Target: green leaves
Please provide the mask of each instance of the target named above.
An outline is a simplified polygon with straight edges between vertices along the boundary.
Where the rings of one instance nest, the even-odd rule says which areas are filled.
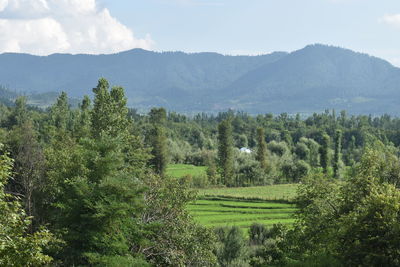
[[[52,234],[50,234],[46,229],[39,230],[32,234],[28,234],[28,229],[31,224],[31,218],[27,217],[20,205],[12,196],[4,192],[4,187],[10,177],[12,165],[12,161],[8,156],[4,154],[0,156],[0,266],[38,266],[50,263],[53,259],[43,252],[44,248],[48,248],[49,244],[55,240]]]

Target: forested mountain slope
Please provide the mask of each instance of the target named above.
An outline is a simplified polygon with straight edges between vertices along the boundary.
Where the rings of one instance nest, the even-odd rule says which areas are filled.
[[[160,53],[136,49],[112,55],[78,55],[56,54],[44,57],[9,53],[0,55],[0,83],[13,90],[39,93],[65,90],[72,98],[91,93],[91,85],[95,83],[99,77],[105,77],[113,83],[124,86],[131,107],[146,110],[153,106],[163,106],[171,110],[189,113],[202,111],[215,112],[231,108],[252,113],[281,112],[298,113],[296,112],[310,113],[328,108],[345,109],[352,113],[367,113],[378,114],[385,113],[398,114],[400,103],[396,100],[400,93],[400,69],[380,59],[341,48],[321,45],[312,45],[291,53],[278,52],[259,56],[226,56],[214,53],[204,53],[188,54],[180,52],[168,52]]]

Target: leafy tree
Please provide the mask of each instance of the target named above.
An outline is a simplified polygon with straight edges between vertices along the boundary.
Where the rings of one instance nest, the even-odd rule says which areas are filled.
[[[162,266],[215,266],[216,260],[213,253],[215,238],[212,232],[208,229],[195,223],[189,214],[186,208],[188,202],[195,200],[196,196],[195,192],[189,188],[187,183],[176,179],[167,177],[161,178],[157,176],[150,176],[144,181],[148,189],[145,193],[144,198],[144,210],[141,216],[141,223],[144,227],[145,231],[145,235],[150,242],[136,247],[138,253],[144,254],[148,261],[155,265]]]
[[[251,245],[261,245],[265,242],[268,237],[268,231],[264,224],[257,223],[253,223],[250,227],[249,232],[249,240]]]
[[[69,123],[70,110],[69,107],[67,94],[63,91],[57,99],[55,104],[51,107],[50,116],[52,125],[58,130],[56,131],[66,130]]]
[[[347,266],[398,266],[399,252],[398,248],[399,244],[398,231],[400,225],[398,220],[400,212],[399,199],[400,195],[398,191],[388,178],[387,174],[392,173],[391,166],[384,163],[389,157],[383,156],[388,153],[381,150],[382,144],[378,144],[373,148],[366,149],[361,162],[354,176],[344,183],[322,178],[314,178],[300,187],[297,200],[299,211],[296,216],[298,220],[292,232],[294,238],[291,246],[292,252],[297,251],[294,255],[307,255],[312,258],[321,255],[331,257]]]
[[[233,145],[232,128],[230,120],[223,120],[218,126],[218,164],[219,170],[221,177],[221,183],[229,186],[233,186],[234,184],[233,178],[234,174],[233,159]]]
[[[98,82],[97,88],[92,89],[95,95],[93,108],[91,115],[92,136],[96,138],[101,136],[102,133],[114,136],[124,136],[128,135],[130,122],[128,118],[128,109],[126,106],[127,100],[124,95],[124,91],[122,87],[112,87],[110,91],[110,86],[107,80],[102,77]]]
[[[310,157],[310,150],[307,145],[303,142],[298,142],[296,145],[295,149],[295,153],[300,160],[309,161]]]
[[[43,229],[31,234],[27,232],[31,224],[31,218],[27,216],[17,200],[12,196],[4,192],[4,188],[7,182],[10,178],[12,166],[12,161],[6,154],[0,155],[0,266],[38,266],[47,264],[51,262],[52,258],[44,253],[44,249],[49,246],[51,242],[55,241],[54,237],[47,230]]]
[[[27,106],[27,101],[26,97],[22,96],[23,97],[18,97],[15,101],[15,108],[14,108],[9,116],[5,126],[9,128],[11,128],[16,125],[22,125],[29,117],[29,112]]]
[[[84,96],[84,98],[81,103],[79,107],[79,111],[77,120],[78,120],[76,124],[75,125],[74,133],[77,138],[86,138],[90,136],[90,130],[91,124],[90,126],[91,120],[91,112],[90,114],[91,103],[90,99],[88,96]]]
[[[320,163],[324,173],[326,174],[328,173],[329,161],[330,161],[329,157],[329,153],[330,139],[329,135],[323,133],[321,146],[319,150],[320,156]]]
[[[262,169],[266,170],[267,166],[266,157],[266,145],[264,132],[263,128],[258,128],[257,131],[257,153],[256,158],[260,163]]]
[[[222,227],[214,229],[218,239],[216,253],[220,266],[249,266],[248,261],[248,250],[247,245],[244,238],[242,230],[236,226],[230,227]]]
[[[142,266],[146,264],[142,257],[132,252],[134,247],[140,246],[144,238],[138,223],[140,213],[142,209],[142,188],[140,181],[143,173],[144,163],[148,158],[137,138],[130,133],[131,122],[127,116],[126,100],[122,88],[114,87],[108,92],[108,83],[104,80],[100,80],[98,86],[95,90],[95,106],[92,111],[91,122],[91,130],[92,138],[82,138],[76,142],[71,136],[61,139],[57,139],[47,151],[49,167],[48,174],[51,216],[51,224],[62,237],[66,244],[63,248],[55,257],[67,265]]]
[[[37,140],[37,134],[32,124],[32,121],[28,119],[20,125],[13,128],[9,135],[8,143],[15,161],[14,166],[15,175],[13,180],[7,185],[7,189],[14,194],[20,196],[23,203],[25,211],[28,216],[34,216],[38,218],[37,209],[36,211],[37,199],[40,194],[41,189],[45,186],[43,178],[44,174],[45,160],[43,152],[41,147]]]
[[[285,142],[281,142],[271,141],[267,146],[270,151],[275,154],[281,157],[288,153],[289,149],[286,143]]]
[[[334,154],[333,165],[334,177],[338,178],[339,176],[339,171],[341,160],[341,148],[342,132],[339,130],[337,130],[335,136],[334,144],[335,144]]]
[[[168,161],[167,156],[167,140],[165,126],[166,117],[166,113],[165,109],[161,108],[153,108],[150,112],[149,117],[150,115],[150,121],[152,125],[149,133],[147,137],[148,141],[146,141],[150,144],[152,157],[150,160],[150,164],[154,169],[156,173],[164,177]]]

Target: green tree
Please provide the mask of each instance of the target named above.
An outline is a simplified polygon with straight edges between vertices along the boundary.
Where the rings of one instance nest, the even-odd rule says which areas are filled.
[[[43,250],[48,247],[51,242],[55,241],[54,237],[45,229],[40,230],[32,234],[28,233],[31,223],[31,218],[27,216],[17,200],[11,195],[5,193],[4,187],[10,178],[12,166],[12,161],[6,154],[0,155],[0,266],[38,266],[45,265],[51,262],[52,258],[44,253]]]
[[[187,210],[187,204],[196,199],[196,195],[194,191],[190,189],[187,182],[167,177],[151,176],[146,178],[145,184],[148,189],[145,193],[144,198],[144,210],[141,216],[141,223],[146,230],[145,234],[150,242],[141,246],[137,246],[138,253],[144,254],[148,261],[155,265],[160,266],[215,266],[216,259],[213,253],[214,246],[216,239],[211,230],[199,225],[193,221]]]
[[[399,234],[400,224],[398,219],[400,215],[400,207],[399,202],[400,194],[392,182],[399,179],[388,178],[397,173],[389,162],[394,161],[396,156],[392,154],[394,158],[389,157],[388,148],[379,143],[373,148],[367,148],[354,176],[344,182],[318,177],[309,180],[299,187],[297,202],[299,209],[296,222],[293,228],[290,249],[294,252],[293,256],[303,255],[303,260],[310,258],[333,258],[333,262],[339,262],[343,265],[350,266],[397,266],[399,262]]]
[[[18,97],[15,101],[15,106],[11,113],[10,114],[6,123],[7,128],[11,128],[16,125],[22,125],[29,117],[29,112],[27,108],[27,101],[26,97]]]
[[[151,148],[151,153],[152,157],[150,160],[150,165],[152,166],[156,173],[163,177],[165,173],[168,161],[167,152],[167,139],[165,126],[166,116],[166,112],[164,108],[153,108],[149,114],[149,118],[151,125],[151,129],[147,137],[147,141]]]
[[[119,136],[126,137],[129,133],[129,124],[131,123],[128,117],[128,109],[126,106],[127,100],[124,94],[124,88],[115,86],[110,89],[110,85],[106,79],[102,78],[98,82],[97,88],[92,89],[95,95],[93,108],[91,114],[91,123],[92,135],[96,138],[104,134],[115,136]]]
[[[44,185],[44,178],[45,158],[41,147],[38,141],[38,137],[31,120],[28,119],[20,125],[15,126],[9,134],[8,143],[12,155],[15,160],[14,165],[14,178],[7,186],[8,191],[21,197],[25,211],[28,216],[35,216],[35,219],[38,219],[37,207],[37,198],[40,198],[40,192]]]
[[[90,136],[91,118],[91,102],[89,97],[88,96],[84,96],[84,98],[80,104],[77,118],[77,122],[75,124],[74,134],[78,139],[87,137],[86,138]]]
[[[266,170],[267,166],[266,153],[266,146],[264,130],[263,128],[258,128],[257,131],[257,153],[256,158],[260,163],[261,168],[265,170]]]
[[[218,239],[216,253],[220,266],[249,266],[248,261],[248,248],[242,230],[236,226],[230,227],[222,227],[214,229]]]
[[[230,186],[234,186],[234,182],[233,178],[234,174],[233,157],[233,145],[232,128],[230,120],[223,120],[218,126],[218,164],[219,170],[221,177],[221,183]]]
[[[342,136],[342,132],[339,130],[337,130],[335,135],[334,144],[335,145],[334,152],[333,167],[334,177],[337,178],[339,177],[340,166],[341,160],[341,148]]]
[[[329,155],[330,139],[329,135],[323,133],[321,146],[319,150],[320,156],[320,163],[324,173],[326,174],[328,173],[329,161],[330,163]]]
[[[52,125],[58,130],[56,131],[66,130],[69,125],[67,125],[71,122],[69,121],[70,113],[67,94],[63,91],[57,99],[55,104],[51,107],[50,116]]]
[[[66,244],[63,248],[55,257],[67,265],[133,266],[146,266],[144,259],[133,252],[135,246],[140,246],[144,239],[139,226],[139,217],[142,210],[142,187],[141,182],[145,164],[148,156],[138,138],[131,133],[132,123],[127,116],[126,100],[122,88],[114,87],[109,91],[107,80],[101,79],[95,91],[94,107],[91,113],[91,137],[82,138],[78,140],[68,135],[64,138],[55,140],[47,150],[49,197],[50,221],[52,226],[62,237]]]

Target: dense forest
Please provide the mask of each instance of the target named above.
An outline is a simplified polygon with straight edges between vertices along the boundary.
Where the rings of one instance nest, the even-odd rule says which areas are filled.
[[[400,165],[399,156],[400,134],[400,119],[386,115],[378,117],[362,115],[356,116],[330,110],[307,117],[279,114],[249,115],[243,112],[227,111],[214,115],[202,113],[190,117],[155,107],[147,114],[140,114],[134,109],[129,109],[123,88],[109,85],[108,80],[100,79],[93,91],[93,99],[85,96],[77,108],[71,108],[66,92],[60,94],[55,104],[45,110],[28,105],[24,97],[0,105],[0,266],[400,266]],[[212,228],[203,226],[195,221],[186,209],[187,204],[196,199],[196,189],[210,187],[238,187],[259,186],[286,183],[299,184],[295,201],[297,209],[294,225],[277,224],[269,227],[255,222],[246,234],[237,226]],[[165,174],[168,164],[183,163],[206,167],[206,174],[190,175],[178,179]]]
[[[144,113],[155,106],[162,106],[168,109],[192,115],[199,112],[211,112],[216,113],[230,109],[241,110],[255,114],[270,112],[277,114],[281,112],[310,114],[322,111],[327,108],[340,110],[344,109],[353,114],[388,114],[399,115],[399,105],[395,98],[399,98],[400,86],[400,69],[381,59],[339,47],[316,44],[307,46],[291,53],[281,52],[255,56],[233,56],[211,53],[157,52],[137,49],[106,55],[83,55],[55,54],[47,56],[37,56],[25,54],[6,53],[0,55],[0,82],[10,89],[30,95],[34,94],[42,99],[53,99],[54,90],[64,90],[72,98],[80,98],[90,93],[100,74],[108,78],[110,82],[124,85],[129,106],[133,106]]]

